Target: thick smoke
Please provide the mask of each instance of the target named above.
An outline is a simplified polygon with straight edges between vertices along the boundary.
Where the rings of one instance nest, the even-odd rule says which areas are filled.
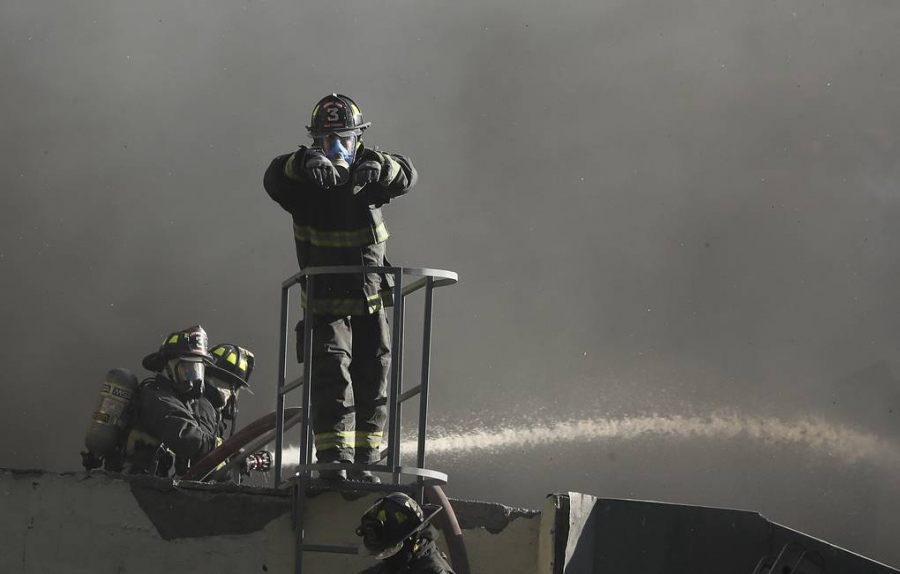
[[[895,259],[900,237],[896,117],[900,117],[899,14],[890,4],[787,0],[767,3],[626,1],[358,2],[301,4],[278,0],[123,3],[93,0],[75,3],[0,3],[0,107],[6,111],[0,143],[0,288],[3,295],[0,357],[6,369],[0,424],[10,438],[0,449],[2,466],[76,470],[81,439],[106,370],[115,366],[135,369],[167,332],[200,322],[217,341],[248,345],[259,358],[252,395],[241,397],[243,422],[274,408],[280,282],[296,271],[289,219],[262,191],[261,176],[269,160],[303,142],[310,106],[332,90],[354,96],[373,125],[366,142],[411,155],[422,177],[415,191],[386,207],[392,263],[457,270],[461,283],[437,293],[431,414],[452,435],[465,436],[480,425],[543,429],[556,420],[638,420],[652,412],[662,421],[708,420],[709,412],[735,412],[738,421],[779,420],[790,429],[815,418],[891,444],[898,440],[899,274]],[[835,485],[829,473],[844,475],[846,462],[808,444],[805,456],[766,463],[764,453],[782,447],[761,442],[755,464],[742,466],[722,446],[711,463],[701,447],[709,437],[683,438],[671,447],[709,473],[757,476],[763,496],[703,480],[702,471],[685,468],[677,480],[649,484],[634,495],[736,506],[764,504],[800,530],[819,523],[892,525],[884,509],[899,498],[896,481],[880,471]],[[638,472],[661,473],[672,463],[668,450],[638,448],[638,440],[616,450],[617,463],[582,456],[579,472],[615,484]],[[549,489],[606,488],[563,472],[541,454],[527,468]],[[469,463],[454,469],[454,485],[475,498],[497,498],[496,482]],[[822,514],[805,514],[781,486],[800,476],[820,495]],[[894,545],[883,543],[879,557],[900,565]]]

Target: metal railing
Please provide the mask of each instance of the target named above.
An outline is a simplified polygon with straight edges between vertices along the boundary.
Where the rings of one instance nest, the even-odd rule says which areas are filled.
[[[429,484],[447,484],[447,474],[425,469],[425,446],[431,361],[433,310],[433,293],[436,288],[457,283],[458,277],[455,272],[425,268],[358,266],[309,267],[282,282],[279,358],[276,416],[274,479],[276,488],[288,482],[283,476],[286,394],[302,388],[302,402],[300,422],[300,456],[296,474],[291,477],[294,495],[293,525],[298,531],[295,572],[302,572],[302,551],[342,553],[355,553],[356,549],[351,547],[305,544],[303,530],[305,487],[316,482],[308,474],[315,470],[366,470],[390,474],[392,480],[387,484],[339,483],[338,487],[366,490],[407,490],[422,502],[424,485]],[[313,320],[311,310],[315,308],[316,278],[323,275],[366,274],[370,272],[394,277],[391,314],[391,364],[388,394],[388,418],[386,426],[387,446],[381,457],[385,464],[368,464],[310,463],[313,443],[310,422],[311,385],[303,383],[312,379]],[[422,340],[421,377],[419,384],[407,390],[403,390],[404,330],[406,296],[425,289]],[[297,379],[287,382],[287,360],[290,325],[289,295],[292,287],[304,282],[306,296],[303,339],[303,374]],[[401,466],[400,451],[402,403],[419,395],[415,467]],[[415,477],[411,485],[401,485],[401,476]],[[404,277],[417,277],[410,284],[404,285]]]

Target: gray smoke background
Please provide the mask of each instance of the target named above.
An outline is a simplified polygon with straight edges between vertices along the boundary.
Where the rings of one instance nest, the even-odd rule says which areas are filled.
[[[315,101],[334,90],[352,96],[372,123],[366,142],[412,156],[422,180],[409,195],[386,207],[392,264],[454,270],[461,281],[436,293],[431,419],[434,437],[551,426],[566,420],[620,421],[722,416],[787,425],[812,420],[803,440],[781,442],[748,432],[583,433],[555,442],[435,450],[428,466],[450,473],[449,495],[538,508],[545,493],[575,490],[597,495],[752,509],[780,523],[899,567],[896,533],[900,530],[900,382],[900,224],[900,67],[900,13],[895,2],[815,0],[716,1],[605,0],[460,2],[227,0],[133,2],[0,0],[0,264],[2,389],[0,467],[79,471],[83,436],[107,369],[124,366],[143,376],[139,362],[170,332],[199,322],[214,342],[238,342],[258,355],[252,394],[241,397],[245,423],[275,408],[280,283],[296,271],[289,216],[264,194],[261,175],[271,158],[307,141],[304,126]],[[878,446],[848,455],[859,444]]]

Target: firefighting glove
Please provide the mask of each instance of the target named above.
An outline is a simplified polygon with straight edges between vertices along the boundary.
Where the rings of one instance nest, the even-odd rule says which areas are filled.
[[[354,174],[354,184],[361,185],[378,182],[381,177],[382,168],[384,161],[384,156],[380,153],[370,149],[365,149],[360,157],[360,161],[356,166]]]
[[[304,170],[307,176],[318,185],[323,188],[327,188],[335,186],[337,182],[337,174],[332,163],[326,156],[323,150],[316,148],[311,148],[306,151],[304,158]]]
[[[401,164],[388,154],[380,154],[382,160],[380,176],[378,182],[381,186],[387,187],[393,182],[400,172],[401,168]]]

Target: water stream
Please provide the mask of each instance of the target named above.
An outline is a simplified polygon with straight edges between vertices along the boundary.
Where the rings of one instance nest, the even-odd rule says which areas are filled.
[[[793,446],[846,463],[866,462],[900,468],[900,447],[877,435],[815,417],[787,420],[771,417],[750,416],[731,413],[717,413],[705,417],[648,415],[613,418],[589,418],[541,422],[532,424],[509,425],[494,429],[476,428],[457,431],[445,428],[431,428],[426,446],[429,457],[442,455],[461,457],[563,443],[605,444],[642,439],[689,441],[703,440],[712,441],[748,440],[765,445],[780,446]],[[401,441],[401,452],[406,460],[416,449],[416,440],[408,438]],[[285,449],[285,463],[298,460],[300,450],[294,446]]]

